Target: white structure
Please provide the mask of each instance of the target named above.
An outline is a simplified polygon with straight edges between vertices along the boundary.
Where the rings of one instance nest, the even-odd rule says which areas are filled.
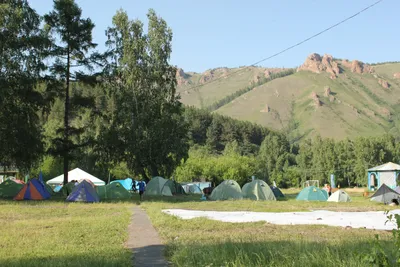
[[[393,189],[397,186],[397,179],[400,178],[400,165],[390,162],[388,162],[388,163],[368,169],[368,189],[371,190],[377,190],[382,184],[386,184],[389,187]]]
[[[94,185],[99,186],[105,185],[105,182],[94,176],[78,168],[75,169],[68,172],[68,182],[75,180],[80,181],[78,180],[85,179],[90,180]],[[47,180],[47,184],[52,185],[58,185],[62,183],[63,183],[64,178],[64,174],[61,175],[56,177],[48,181]]]

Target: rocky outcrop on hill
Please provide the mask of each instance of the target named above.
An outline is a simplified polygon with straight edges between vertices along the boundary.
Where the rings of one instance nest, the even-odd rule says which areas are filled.
[[[190,81],[186,79],[190,78],[189,77],[189,75],[185,73],[183,69],[181,68],[177,68],[176,74],[177,84],[178,86],[182,85],[186,85],[190,84]]]
[[[321,106],[322,106],[322,102],[320,101],[319,97],[316,92],[312,92],[310,97],[313,101],[313,105],[317,108]]]
[[[331,78],[335,78],[340,72],[338,65],[334,60],[332,56],[326,54],[321,58],[320,54],[314,53],[310,55],[309,55],[304,63],[298,69],[298,71],[303,70],[307,70],[316,73],[326,72],[331,74]]]
[[[393,76],[394,78],[399,79],[400,79],[400,72],[396,73],[394,73]]]
[[[387,81],[380,78],[379,77],[378,82],[383,88],[387,89],[391,86],[390,85]]]
[[[373,72],[373,68],[369,65],[357,60],[350,61],[346,60],[342,60],[341,64],[345,67],[350,69],[352,73],[357,73],[361,74],[366,73],[371,73]]]
[[[228,69],[229,68],[223,67],[221,68],[217,68],[208,70],[204,72],[200,78],[199,83],[202,84],[206,83],[213,79],[217,78],[221,78],[221,77],[225,78],[227,77],[229,72]]]
[[[331,90],[329,86],[325,86],[324,89],[324,95],[325,97],[329,97],[331,93]]]
[[[214,77],[214,73],[215,73],[213,69],[205,71],[201,77],[200,78],[199,83],[202,84],[203,84],[213,79]]]
[[[256,75],[253,77],[253,81],[251,82],[258,83],[261,79],[260,75]]]
[[[269,113],[270,111],[269,105],[267,104],[266,104],[264,109],[260,110],[260,112],[265,113]]]

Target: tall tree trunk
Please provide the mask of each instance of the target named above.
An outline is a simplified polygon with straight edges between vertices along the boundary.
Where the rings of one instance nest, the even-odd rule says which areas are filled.
[[[69,106],[69,97],[70,75],[70,54],[68,49],[67,56],[67,66],[66,81],[65,102],[64,126],[64,143],[63,141],[64,148],[63,146],[64,152],[64,179],[63,183],[65,186],[68,182],[69,160]]]
[[[141,168],[140,172],[142,176],[142,177],[146,183],[147,184],[150,180],[145,171],[144,168]]]
[[[150,166],[150,170],[152,177],[156,177],[161,175],[159,174],[157,166],[155,164],[151,164]]]

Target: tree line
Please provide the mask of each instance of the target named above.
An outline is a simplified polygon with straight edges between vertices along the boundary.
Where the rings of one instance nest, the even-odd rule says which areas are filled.
[[[233,139],[227,142],[222,153],[214,153],[207,144],[203,146],[192,146],[189,151],[189,158],[178,167],[175,173],[175,178],[179,181],[187,181],[189,177],[199,180],[213,181],[216,185],[224,179],[233,179],[242,185],[251,180],[252,175],[270,184],[274,182],[281,187],[298,187],[308,180],[318,180],[320,184],[329,183],[331,174],[335,175],[336,183],[343,187],[358,186],[365,186],[367,182],[367,169],[390,161],[399,163],[400,159],[400,145],[393,136],[387,135],[376,137],[360,137],[353,140],[348,139],[337,141],[330,139],[324,139],[318,136],[306,139],[291,145],[286,135],[273,132],[269,132],[256,150],[251,153],[237,140]]]
[[[224,179],[234,179],[242,184],[254,175],[270,183],[274,181],[281,187],[298,186],[306,179],[328,180],[330,174],[336,174],[338,184],[345,185],[366,184],[365,169],[388,161],[399,162],[399,146],[393,137],[387,136],[338,141],[316,137],[311,139],[293,139],[289,129],[281,133],[249,122],[240,121],[204,110],[183,106],[176,91],[176,68],[168,63],[171,53],[172,31],[164,20],[151,9],[147,15],[147,28],[140,20],[131,20],[123,10],[117,11],[106,31],[106,51],[96,51],[97,44],[92,40],[92,32],[95,26],[89,18],[83,18],[81,10],[74,0],[55,0],[53,10],[44,16],[39,16],[26,0],[6,0],[0,7],[0,83],[2,90],[0,97],[0,165],[5,166],[16,166],[23,172],[36,176],[41,170],[47,180],[63,172],[66,183],[68,170],[79,167],[103,179],[135,177],[147,180],[154,176],[174,177],[178,181],[207,180],[217,183]],[[288,71],[274,75],[270,79],[292,74]]]

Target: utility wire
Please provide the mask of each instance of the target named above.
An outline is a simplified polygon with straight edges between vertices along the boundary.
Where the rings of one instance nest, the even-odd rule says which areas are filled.
[[[260,60],[254,63],[247,67],[241,68],[227,75],[219,77],[215,79],[205,83],[191,87],[186,91],[190,91],[215,82],[233,75],[243,71],[249,67],[252,67],[286,52],[312,39],[317,37],[322,34],[346,22],[350,20],[378,4],[384,0],[379,0],[374,3],[366,7],[354,14],[331,26],[305,39],[270,56]]]

